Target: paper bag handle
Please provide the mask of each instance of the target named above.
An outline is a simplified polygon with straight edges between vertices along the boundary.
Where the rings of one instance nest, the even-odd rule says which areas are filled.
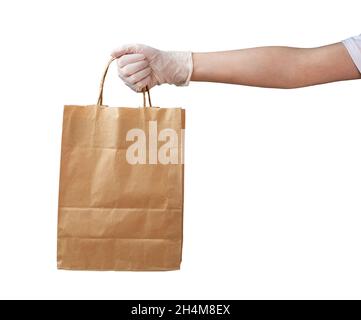
[[[99,95],[98,99],[97,104],[98,107],[102,106],[103,102],[103,98],[104,84],[107,73],[111,63],[115,60],[118,59],[113,57],[112,57],[107,64],[101,80],[100,87]],[[143,95],[143,106],[145,109],[146,105],[146,92],[148,96],[148,102],[150,107],[152,107],[150,95],[148,87],[147,87],[142,91]]]

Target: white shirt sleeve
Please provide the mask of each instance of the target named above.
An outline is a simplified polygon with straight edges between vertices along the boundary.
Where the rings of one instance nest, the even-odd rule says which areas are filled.
[[[361,35],[360,35],[350,38],[349,38],[343,41],[343,43],[347,49],[350,55],[358,69],[361,73]]]

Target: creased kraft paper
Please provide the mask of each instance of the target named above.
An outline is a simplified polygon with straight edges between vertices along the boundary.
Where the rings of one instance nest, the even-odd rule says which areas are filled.
[[[183,216],[183,162],[181,161],[183,146],[182,132],[185,126],[185,110],[178,108],[110,108],[95,106],[64,106],[58,220],[58,268],[73,270],[176,270],[180,268],[182,253]],[[149,121],[156,121],[158,131],[169,128],[174,130],[178,134],[179,164],[149,164],[149,154],[146,164],[128,164],[126,157],[126,151],[133,142],[126,140],[127,132],[134,128],[142,129],[147,135],[147,151],[149,147]],[[158,150],[164,142],[158,142]]]

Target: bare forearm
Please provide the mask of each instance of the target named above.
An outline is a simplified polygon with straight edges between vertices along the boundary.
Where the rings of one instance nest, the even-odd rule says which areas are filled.
[[[355,66],[346,50],[342,44],[339,43],[323,47],[307,49],[283,47],[263,47],[231,51],[204,53],[193,53],[193,66],[192,81],[204,81],[229,83],[262,87],[283,88],[294,88],[336,81],[355,79],[360,78],[360,74]]]

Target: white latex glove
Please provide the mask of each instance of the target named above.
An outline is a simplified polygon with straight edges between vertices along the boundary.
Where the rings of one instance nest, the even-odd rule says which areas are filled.
[[[179,86],[188,86],[193,69],[192,53],[190,52],[163,51],[141,44],[129,44],[121,47],[113,51],[112,56],[117,59],[119,77],[132,89],[138,92],[143,90],[146,86],[150,89],[156,85],[160,85],[165,83],[172,84]]]

